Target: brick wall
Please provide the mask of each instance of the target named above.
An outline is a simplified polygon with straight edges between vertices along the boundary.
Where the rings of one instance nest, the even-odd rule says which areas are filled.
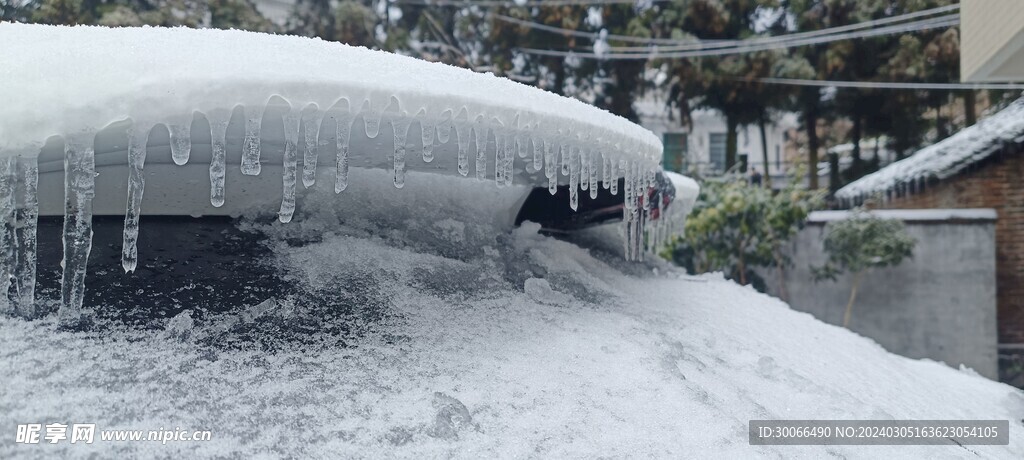
[[[1024,343],[1024,153],[1003,153],[954,177],[936,183],[917,193],[894,198],[885,203],[875,203],[873,208],[912,209],[943,208],[994,208],[999,216],[996,225],[996,258],[997,314],[1000,343]]]

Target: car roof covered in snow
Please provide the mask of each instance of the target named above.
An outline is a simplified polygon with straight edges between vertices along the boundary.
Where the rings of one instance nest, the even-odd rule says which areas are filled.
[[[96,131],[114,122],[128,118],[146,123],[165,123],[169,118],[189,116],[195,111],[230,110],[237,105],[262,107],[274,96],[283,97],[297,111],[312,103],[324,110],[337,104],[354,112],[379,117],[392,111],[437,122],[465,116],[468,123],[477,122],[558,143],[576,144],[622,155],[624,159],[656,163],[661,160],[661,141],[650,132],[618,116],[578,101],[499,77],[401,55],[315,39],[230,30],[138,27],[134,28],[70,27],[0,23],[0,77],[5,83],[5,102],[0,108],[0,149],[23,155],[50,136]]]

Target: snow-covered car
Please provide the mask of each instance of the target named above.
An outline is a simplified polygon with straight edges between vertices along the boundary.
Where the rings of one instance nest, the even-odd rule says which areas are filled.
[[[714,275],[690,276],[660,258],[636,261],[674,231],[696,198],[697,184],[682,176],[659,176],[660,143],[649,131],[593,107],[488,75],[318,40],[215,30],[68,28],[0,24],[0,186],[0,269],[16,316],[0,314],[0,457],[369,458],[480,457],[859,457],[1024,456],[1019,424],[1024,402],[1020,392],[963,370],[889,354],[872,341],[789,309],[784,303]],[[760,446],[748,442],[751,419],[943,419],[1012,419],[1009,445],[851,446]]]

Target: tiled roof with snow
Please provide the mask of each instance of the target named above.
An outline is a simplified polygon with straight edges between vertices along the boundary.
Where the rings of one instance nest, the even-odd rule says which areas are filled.
[[[965,168],[986,158],[999,151],[1009,143],[1024,144],[1024,96],[1004,109],[953,135],[937,143],[924,148],[907,158],[892,164],[847,185],[836,192],[836,197],[842,200],[854,200],[891,190],[901,185],[923,179],[944,179],[956,175]]]

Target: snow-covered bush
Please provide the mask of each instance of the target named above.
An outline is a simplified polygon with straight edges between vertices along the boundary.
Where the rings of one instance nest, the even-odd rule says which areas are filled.
[[[821,204],[823,195],[805,190],[794,181],[781,190],[774,191],[739,180],[722,182],[708,181],[702,184],[700,197],[686,223],[685,236],[678,238],[671,249],[671,258],[692,273],[721,271],[728,278],[745,285],[751,284],[762,292],[765,288],[764,281],[753,272],[755,267],[775,267],[780,270],[790,263],[780,247],[800,229],[810,212]]]

